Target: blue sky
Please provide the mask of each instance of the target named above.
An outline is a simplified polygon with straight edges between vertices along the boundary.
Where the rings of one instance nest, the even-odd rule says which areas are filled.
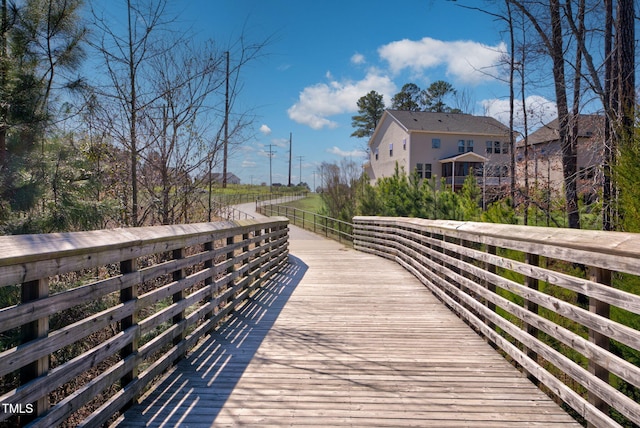
[[[499,63],[507,47],[502,24],[486,14],[466,9],[446,0],[404,0],[400,2],[337,0],[312,1],[306,0],[191,0],[184,7],[181,19],[190,23],[202,38],[213,38],[223,44],[231,42],[243,34],[250,42],[270,39],[265,56],[248,65],[242,72],[243,91],[235,108],[255,113],[255,138],[243,145],[230,159],[229,169],[247,183],[269,182],[268,144],[273,144],[273,182],[288,183],[288,144],[290,132],[293,137],[293,157],[292,182],[314,183],[313,175],[322,161],[339,162],[345,157],[361,163],[367,140],[352,137],[351,117],[357,113],[356,100],[372,90],[382,93],[388,106],[392,97],[405,83],[412,82],[424,89],[435,80],[448,80],[459,92],[468,91],[474,114],[489,115],[505,120],[508,87],[494,77],[500,74]],[[551,119],[556,108],[542,94],[527,94],[541,102]]]

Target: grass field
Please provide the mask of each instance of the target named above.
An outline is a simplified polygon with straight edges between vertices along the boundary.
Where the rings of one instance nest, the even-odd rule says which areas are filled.
[[[284,205],[296,208],[298,209],[315,213],[319,213],[324,204],[320,194],[316,193],[309,193],[307,197],[302,199],[286,203],[282,205]]]

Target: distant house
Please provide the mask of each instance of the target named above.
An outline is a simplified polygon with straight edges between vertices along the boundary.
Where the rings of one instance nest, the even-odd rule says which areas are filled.
[[[559,138],[559,131],[558,118],[543,126],[528,137],[527,159],[525,159],[525,141],[519,141],[516,146],[516,174],[518,185],[524,188],[525,164],[530,188],[549,188],[553,193],[560,195],[564,186],[561,144]],[[577,161],[578,173],[577,189],[579,194],[590,197],[595,195],[602,182],[602,170],[604,143],[604,117],[600,115],[578,115]]]
[[[228,172],[226,176],[227,178],[227,184],[240,184],[241,182],[240,178],[235,175],[236,174],[230,173]],[[211,177],[213,182],[215,183],[222,184],[223,180],[223,174],[221,173],[211,173]]]
[[[461,188],[465,178],[472,170],[480,182],[493,187],[509,184],[509,129],[494,118],[464,114],[386,110],[369,141],[369,160],[365,168],[372,181],[393,175],[396,164],[408,174],[416,170],[420,177],[425,179],[444,178],[446,185],[457,189]]]

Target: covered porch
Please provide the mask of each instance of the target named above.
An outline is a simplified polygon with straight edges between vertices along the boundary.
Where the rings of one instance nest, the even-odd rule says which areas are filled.
[[[439,162],[442,166],[442,177],[444,178],[446,186],[451,186],[452,190],[456,191],[461,189],[465,179],[468,175],[472,173],[477,176],[483,170],[485,162],[489,160],[485,157],[473,152],[466,152],[439,160]]]

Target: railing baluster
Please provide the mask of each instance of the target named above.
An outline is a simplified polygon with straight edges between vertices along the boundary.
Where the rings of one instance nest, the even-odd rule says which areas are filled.
[[[47,277],[41,279],[23,283],[21,287],[21,303],[25,303],[49,296],[49,281]],[[22,326],[21,331],[21,343],[26,343],[36,339],[46,337],[49,331],[49,317],[44,317],[31,322]],[[25,384],[34,379],[47,373],[49,369],[49,357],[45,356],[21,368],[20,373],[20,384]],[[49,398],[45,396],[33,403],[33,412],[30,414],[20,415],[20,421],[21,425],[44,413],[49,407]]]
[[[242,265],[244,267],[250,263],[249,257],[249,253],[250,249],[249,244],[250,236],[248,232],[244,232],[246,233],[243,233],[242,238],[245,244],[242,249],[243,255]],[[248,268],[244,271],[243,277],[249,277],[250,273]],[[251,284],[247,283],[247,287]]]
[[[138,284],[133,284],[129,287],[123,288],[120,292],[120,303],[125,303],[137,299],[138,295]],[[137,333],[131,342],[121,349],[120,353],[122,360],[137,353],[139,344],[139,336]],[[138,266],[137,259],[131,259],[120,262],[120,273],[124,275],[138,271]],[[120,330],[124,331],[137,324],[138,320],[137,308],[132,315],[122,318],[120,325]],[[124,374],[120,381],[122,387],[133,381],[138,375],[138,366],[137,362],[132,370]],[[127,407],[133,404],[135,400],[132,400],[128,403]]]
[[[185,298],[186,292],[183,288],[177,292],[172,295],[172,303],[178,303]],[[172,251],[172,256],[174,260],[184,259],[185,255],[185,248],[180,248]],[[178,269],[172,273],[173,281],[179,281],[185,278],[185,269]],[[173,323],[177,324],[184,320],[185,314],[184,310],[181,311],[173,317]],[[180,343],[186,336],[186,329],[183,329],[180,334],[173,339],[173,344],[176,345]],[[183,355],[179,358],[181,358],[185,355]]]
[[[497,288],[493,282],[489,281],[485,281],[484,284],[488,290],[493,294],[496,294]],[[484,267],[489,273],[496,274],[497,270],[496,266],[492,264],[487,262]],[[486,245],[486,252],[491,255],[497,255],[497,247],[493,245]],[[489,310],[494,313],[496,312],[496,304],[490,301],[486,301],[486,305]],[[488,326],[493,330],[495,330],[495,325],[493,322],[487,321]]]
[[[525,285],[532,290],[538,291],[539,287],[539,283],[538,280],[529,276],[525,276]],[[532,266],[539,266],[539,255],[536,254],[526,253],[525,258],[526,263]],[[538,304],[526,299],[524,301],[524,307],[530,312],[537,315],[539,311]],[[531,324],[525,322],[524,328],[528,334],[532,336],[537,340],[539,336],[539,330]],[[537,362],[538,357],[537,353],[532,350],[527,348],[526,351],[528,357]],[[539,381],[530,373],[526,373],[528,377],[534,384],[539,385]]]
[[[605,269],[593,267],[589,267],[589,280],[610,286],[612,283],[612,278],[611,271]],[[589,311],[606,318],[610,318],[610,305],[591,297],[589,299]],[[596,363],[590,358],[588,366],[590,373],[609,384],[610,382],[609,378],[610,376],[609,371]],[[596,331],[589,329],[589,341],[606,350],[610,349],[610,338]],[[589,391],[589,402],[603,413],[608,413],[609,407],[607,403],[591,391]],[[587,426],[595,426],[591,424]]]
[[[207,304],[211,307],[204,316],[205,321],[210,319],[214,316],[215,312],[215,308],[213,307],[213,303],[215,299],[215,291],[213,288],[215,284],[215,272],[212,272],[211,275],[207,276],[204,281],[205,287],[209,287],[209,295]],[[209,241],[204,244],[204,251],[208,252],[212,252],[215,248],[214,241]],[[211,269],[215,266],[215,261],[212,257],[204,262],[204,269]],[[212,326],[209,330],[209,334],[216,327]]]

